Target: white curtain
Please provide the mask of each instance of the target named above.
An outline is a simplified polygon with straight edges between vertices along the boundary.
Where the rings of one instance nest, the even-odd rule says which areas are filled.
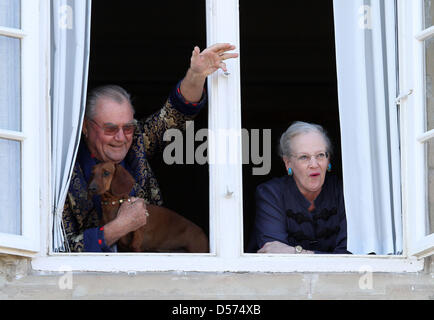
[[[0,233],[16,234],[17,235],[21,234],[21,142],[4,139],[0,139],[0,203],[2,203],[0,211]],[[20,57],[21,45],[20,39],[4,36],[0,36],[0,129],[18,132],[22,131],[21,124],[21,61]],[[20,29],[20,1],[12,0],[0,0],[0,26],[4,27]]]
[[[91,0],[51,0],[52,16],[52,71],[51,80],[52,86],[51,90],[52,96],[52,163],[53,207],[53,252],[69,251],[62,222],[62,212],[66,197],[80,139],[81,129],[84,113],[86,97],[89,57],[90,35]]]
[[[339,105],[342,147],[344,190],[348,230],[348,250],[355,254],[398,254],[402,252],[402,231],[400,189],[399,141],[397,114],[395,99],[397,95],[397,72],[395,0],[334,0],[334,12]]]

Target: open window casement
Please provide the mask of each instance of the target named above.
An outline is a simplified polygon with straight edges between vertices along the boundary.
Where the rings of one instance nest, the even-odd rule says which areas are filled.
[[[1,58],[0,67],[0,166],[1,176],[0,183],[2,208],[0,214],[0,253],[6,253],[18,255],[31,256],[39,251],[40,219],[39,191],[40,155],[38,146],[41,114],[39,107],[39,18],[39,1],[31,0],[2,1],[0,9],[0,54]]]
[[[433,174],[434,170],[434,110],[432,92],[432,79],[434,75],[434,28],[433,23],[434,3],[430,0],[424,0],[412,1],[402,0],[398,2],[399,21],[400,59],[400,88],[401,94],[398,101],[400,109],[402,146],[403,198],[403,212],[406,229],[407,254],[419,258],[427,257],[434,253],[434,232],[433,228],[434,206]]]
[[[209,167],[210,189],[210,238],[211,254],[186,254],[133,253],[102,254],[86,253],[43,253],[31,261],[34,270],[53,271],[67,265],[70,270],[114,272],[125,271],[160,271],[251,272],[364,272],[368,270],[374,272],[418,272],[424,268],[423,259],[417,259],[428,254],[432,248],[433,239],[426,230],[427,224],[428,193],[425,149],[431,139],[421,143],[417,138],[430,131],[426,128],[425,91],[416,93],[419,89],[414,81],[417,65],[423,83],[424,66],[421,51],[419,60],[415,60],[413,48],[420,44],[412,32],[413,28],[412,14],[415,1],[397,0],[399,5],[399,24],[400,90],[402,94],[413,88],[413,93],[407,97],[402,97],[400,107],[402,175],[402,202],[404,222],[404,251],[402,255],[296,255],[274,254],[253,254],[243,253],[242,160],[241,137],[231,138],[224,135],[217,135],[209,141],[209,159],[222,160],[223,166],[217,160]],[[213,132],[240,131],[241,125],[240,67],[239,60],[228,60],[229,76],[219,71],[211,76],[208,83],[209,107],[209,129]],[[206,0],[208,44],[220,42],[230,42],[239,47],[239,8],[237,0]],[[422,103],[416,102],[417,93]],[[418,32],[425,30],[421,27]]]

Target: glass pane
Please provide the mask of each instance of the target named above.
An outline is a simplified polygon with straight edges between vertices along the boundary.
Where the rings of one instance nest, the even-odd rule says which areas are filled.
[[[429,220],[427,234],[430,234],[434,232],[434,138],[427,142],[427,147],[428,179],[428,209],[429,215],[428,213]]]
[[[21,93],[21,60],[20,56],[21,44],[19,39],[9,38],[11,37],[0,36],[0,129],[4,129],[16,131],[21,131],[21,101],[20,97]]]
[[[0,0],[0,26],[12,28],[21,28],[20,16],[21,1],[19,0]]]
[[[434,25],[434,1],[432,0],[424,0],[425,21],[424,29]]]
[[[21,235],[21,173],[21,145],[19,142],[0,139],[0,203],[2,204],[0,208],[0,232],[3,233]]]
[[[434,106],[433,91],[434,69],[434,37],[429,40],[425,41],[426,69],[425,71],[426,77],[426,99],[427,121],[427,130],[434,129]]]

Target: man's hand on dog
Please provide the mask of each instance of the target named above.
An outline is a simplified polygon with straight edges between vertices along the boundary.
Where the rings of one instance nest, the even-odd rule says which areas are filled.
[[[131,197],[129,202],[125,202],[120,206],[117,217],[106,225],[104,228],[104,235],[106,244],[110,246],[119,240],[123,236],[145,225],[147,221],[147,215],[146,204],[142,198]]]

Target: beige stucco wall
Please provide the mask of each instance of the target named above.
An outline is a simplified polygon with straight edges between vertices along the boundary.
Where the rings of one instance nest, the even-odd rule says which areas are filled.
[[[227,273],[163,272],[130,274],[124,273],[40,273],[32,271],[28,259],[0,256],[0,299],[162,299],[166,300],[179,299],[204,299],[208,300],[223,299],[342,299],[434,299],[434,263],[429,260],[424,271],[417,273],[376,273],[372,274],[346,273]]]

